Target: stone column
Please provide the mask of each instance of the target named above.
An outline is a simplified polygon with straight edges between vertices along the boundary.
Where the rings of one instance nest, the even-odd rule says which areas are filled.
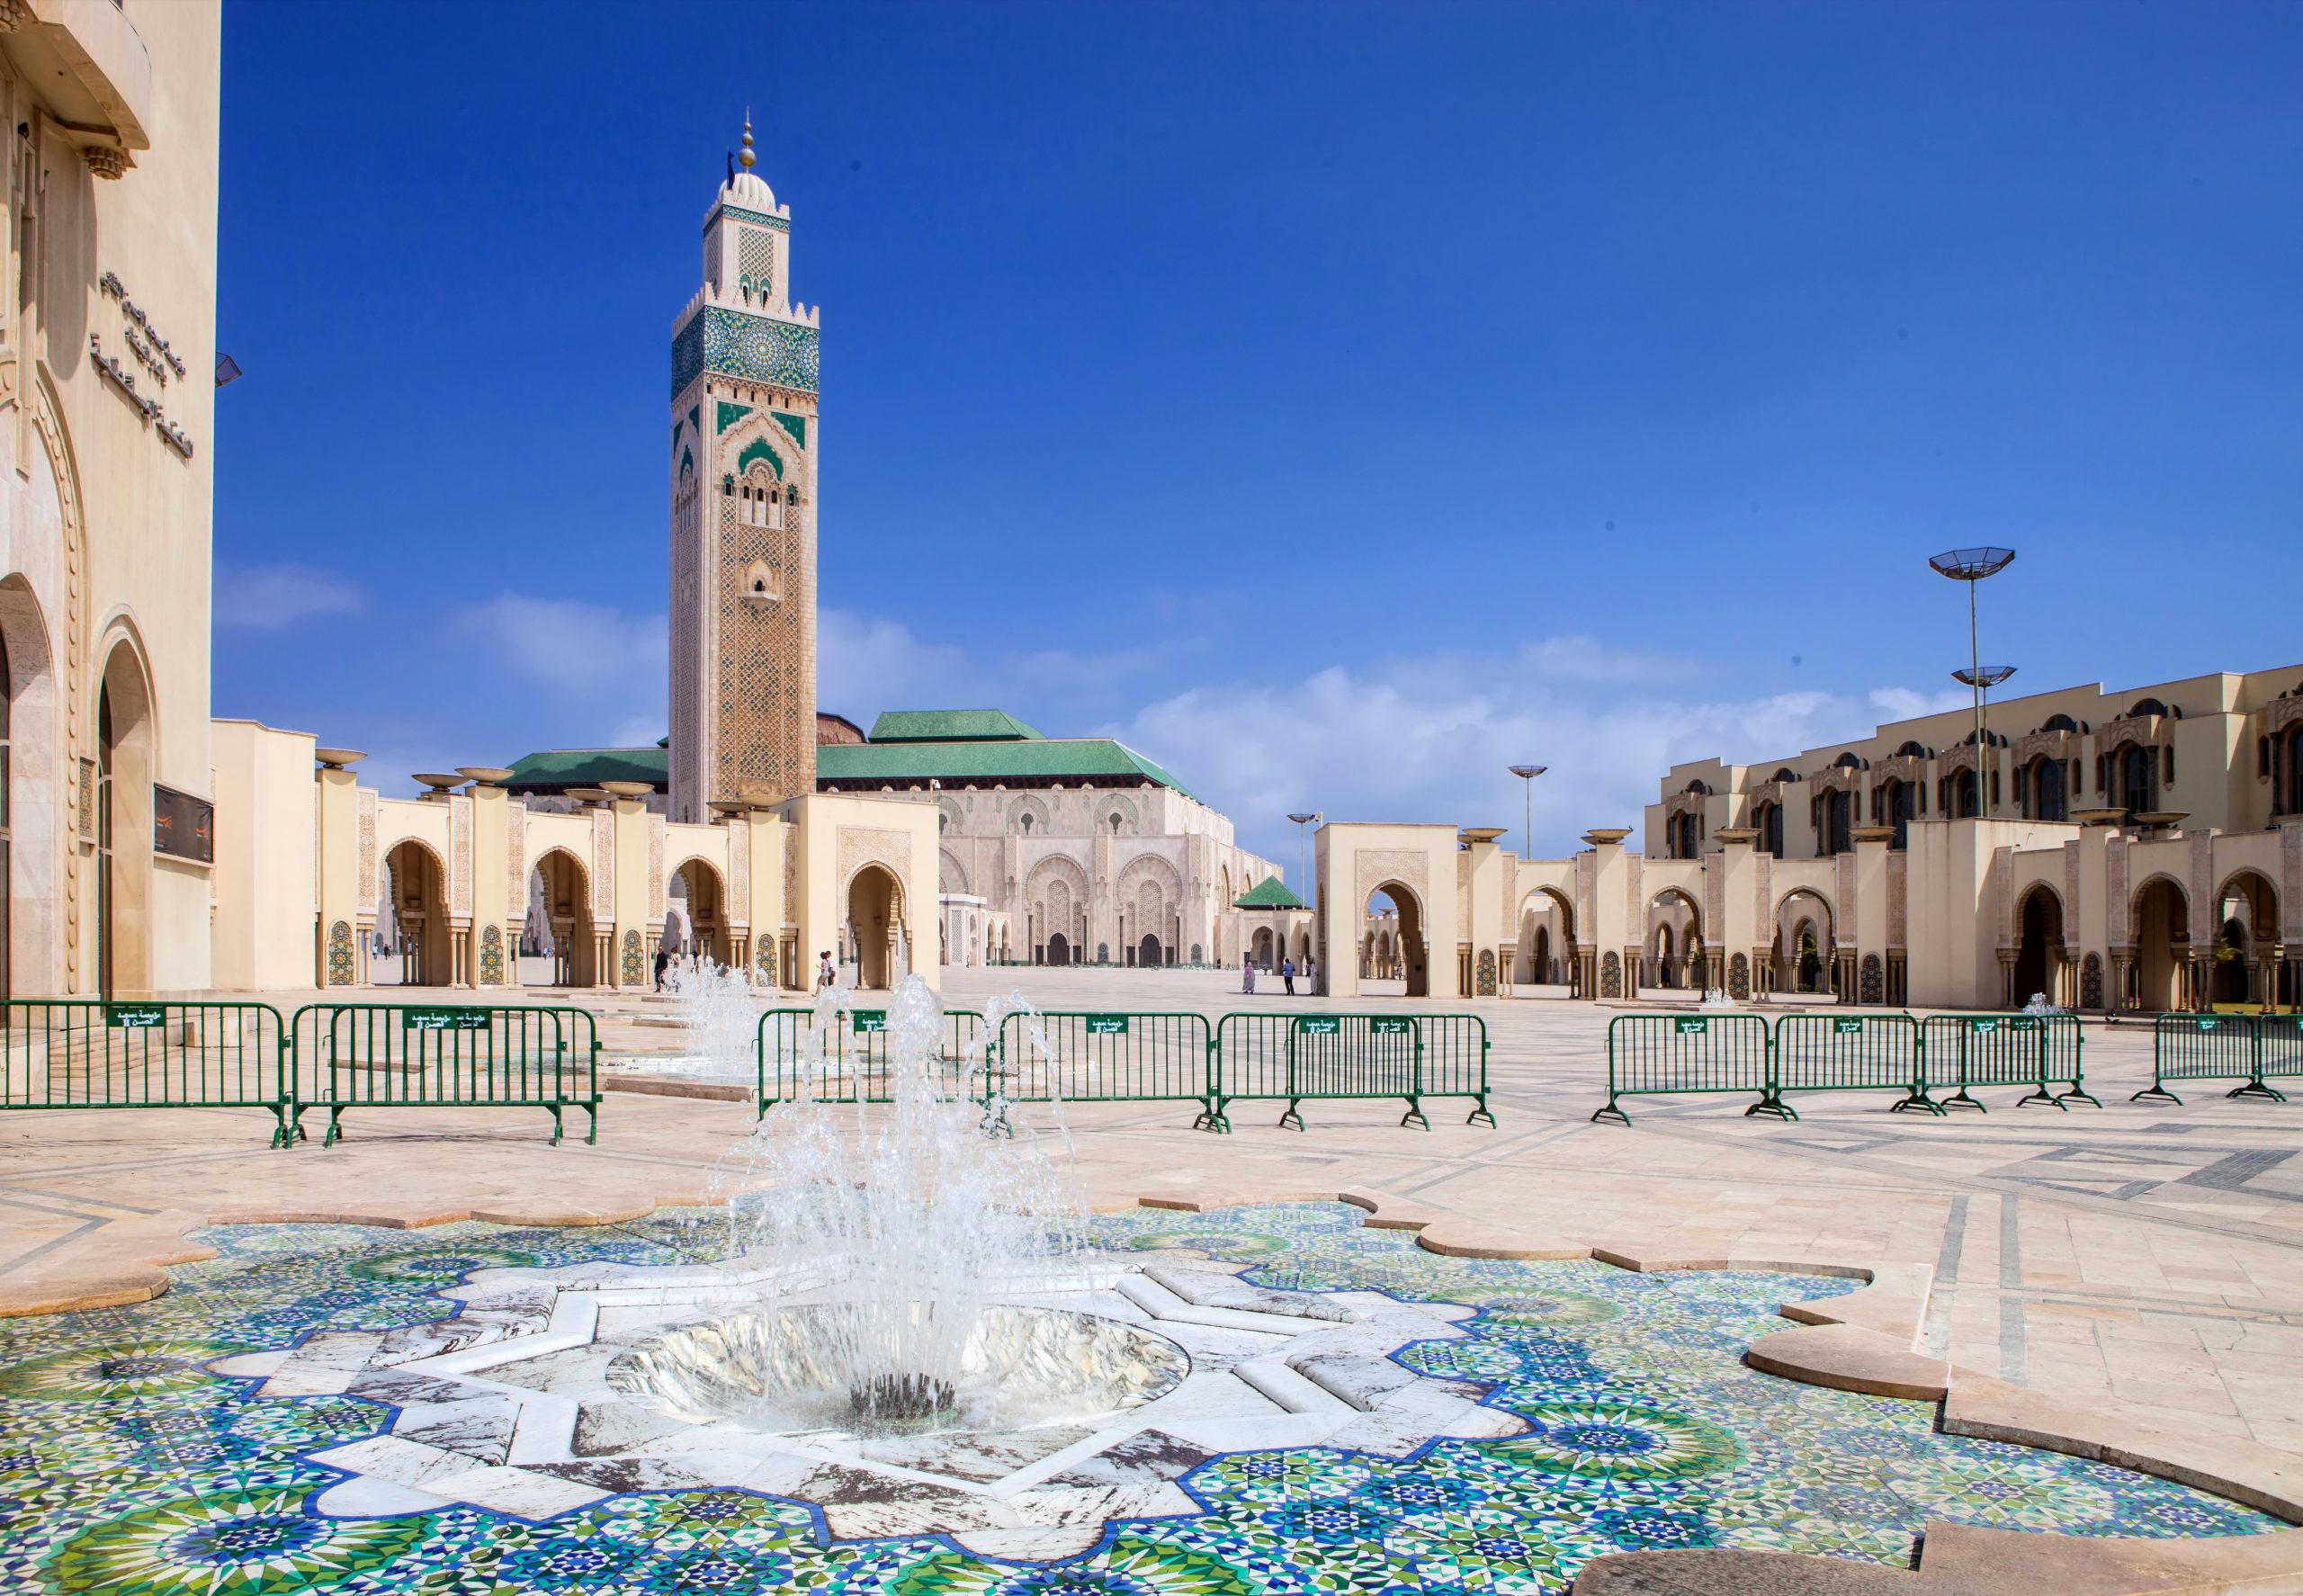
[[[357,779],[352,769],[365,755],[351,749],[327,749],[316,750],[321,766],[316,776],[315,799],[318,811],[318,848],[315,985],[321,987],[368,984],[364,933],[372,928],[373,902],[359,903],[360,828]],[[331,942],[336,926],[346,926],[354,952],[348,963],[344,956],[342,939],[337,939],[331,966]]]

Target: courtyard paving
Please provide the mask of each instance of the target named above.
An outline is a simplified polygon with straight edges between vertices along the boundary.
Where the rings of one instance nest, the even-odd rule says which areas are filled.
[[[1588,1122],[1604,1095],[1604,1027],[1617,1008],[1528,999],[1475,1006],[1490,1028],[1496,1130],[1461,1124],[1461,1105],[1434,1102],[1430,1132],[1398,1126],[1398,1107],[1377,1101],[1311,1104],[1304,1133],[1277,1127],[1277,1104],[1240,1105],[1230,1137],[1192,1131],[1186,1105],[1073,1105],[1067,1117],[1080,1182],[1098,1204],[1380,1191],[1406,1208],[1629,1254],[1758,1262],[1927,1266],[1935,1277],[1917,1346],[1922,1354],[2149,1429],[2243,1450],[2303,1456],[2303,1107],[2227,1100],[2209,1089],[2178,1107],[2127,1101],[2150,1077],[2149,1030],[2138,1025],[2086,1027],[2087,1080],[2103,1108],[2015,1107],[2015,1089],[1985,1093],[1991,1112],[1938,1120],[1889,1114],[1887,1093],[1803,1097],[1797,1125],[1742,1117],[1740,1098],[1637,1099],[1632,1128]],[[608,1223],[708,1197],[724,1150],[752,1124],[743,1103],[614,1092],[604,1106],[600,1144],[548,1143],[549,1118],[536,1110],[354,1113],[339,1146],[270,1150],[262,1116],[242,1110],[0,1114],[0,1313],[149,1296],[160,1264],[205,1254],[182,1234],[207,1222],[320,1218],[412,1224],[469,1217],[523,1223]],[[1269,991],[1241,1000],[1235,973],[1002,970],[946,972],[946,1000],[971,1006],[1020,986],[1044,1008],[1117,1010],[1282,1009],[1292,1001]],[[661,1005],[599,1001],[609,1054],[678,1049]],[[1353,1009],[1411,1011],[1428,1006],[1377,998]]]

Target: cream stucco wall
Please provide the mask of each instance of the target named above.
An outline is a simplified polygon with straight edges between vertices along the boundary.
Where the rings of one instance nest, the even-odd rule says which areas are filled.
[[[195,990],[211,982],[211,872],[202,865],[154,860],[152,783],[211,798],[209,634],[220,13],[200,0],[129,0],[125,7],[44,8],[0,38],[0,92],[11,139],[7,281],[32,286],[28,304],[12,288],[0,311],[0,635],[10,677],[12,980],[18,993],[92,991],[98,985],[96,854],[81,824],[82,760],[97,758],[98,703],[109,664],[115,722],[113,986],[121,991]],[[109,111],[89,96],[88,74],[108,73]],[[104,372],[112,361],[135,392]]]
[[[316,910],[318,898],[318,819],[312,734],[273,729],[248,720],[218,720],[211,728],[217,812],[214,875],[213,986],[228,991],[264,991],[303,986],[315,982]]]

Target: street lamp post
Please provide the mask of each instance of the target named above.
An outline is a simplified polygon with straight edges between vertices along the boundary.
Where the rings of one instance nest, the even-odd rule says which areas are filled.
[[[1971,670],[1977,678],[1981,676],[1976,609],[1976,585],[2006,567],[2016,555],[2011,549],[1985,547],[1949,551],[1930,558],[1930,566],[1945,578],[1967,583],[1970,602]],[[1983,689],[1979,680],[1973,682],[1975,710],[1975,738],[1978,761],[1978,811],[1982,810],[1981,759],[1985,743],[1985,720]]]
[[[1304,828],[1322,819],[1322,814],[1318,811],[1290,813],[1287,818],[1299,827],[1299,863],[1297,883],[1300,897],[1305,883],[1305,841],[1307,834]],[[1304,900],[1307,906],[1312,902],[1306,896]]]
[[[1970,686],[1977,695],[1978,711],[1976,776],[1977,786],[1976,812],[1979,817],[1988,817],[1991,808],[1985,779],[1985,732],[1988,690],[2013,676],[2016,668],[2011,666],[1971,667],[1951,671],[1952,678]]]
[[[1507,767],[1510,773],[1523,780],[1523,859],[1532,858],[1531,822],[1532,808],[1532,780],[1546,772],[1547,767],[1531,764],[1516,764]]]

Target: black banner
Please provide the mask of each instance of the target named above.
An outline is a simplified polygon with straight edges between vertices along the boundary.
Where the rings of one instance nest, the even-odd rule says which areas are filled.
[[[214,830],[214,807],[211,802],[156,783],[154,789],[154,849],[157,853],[205,864],[213,863]]]

